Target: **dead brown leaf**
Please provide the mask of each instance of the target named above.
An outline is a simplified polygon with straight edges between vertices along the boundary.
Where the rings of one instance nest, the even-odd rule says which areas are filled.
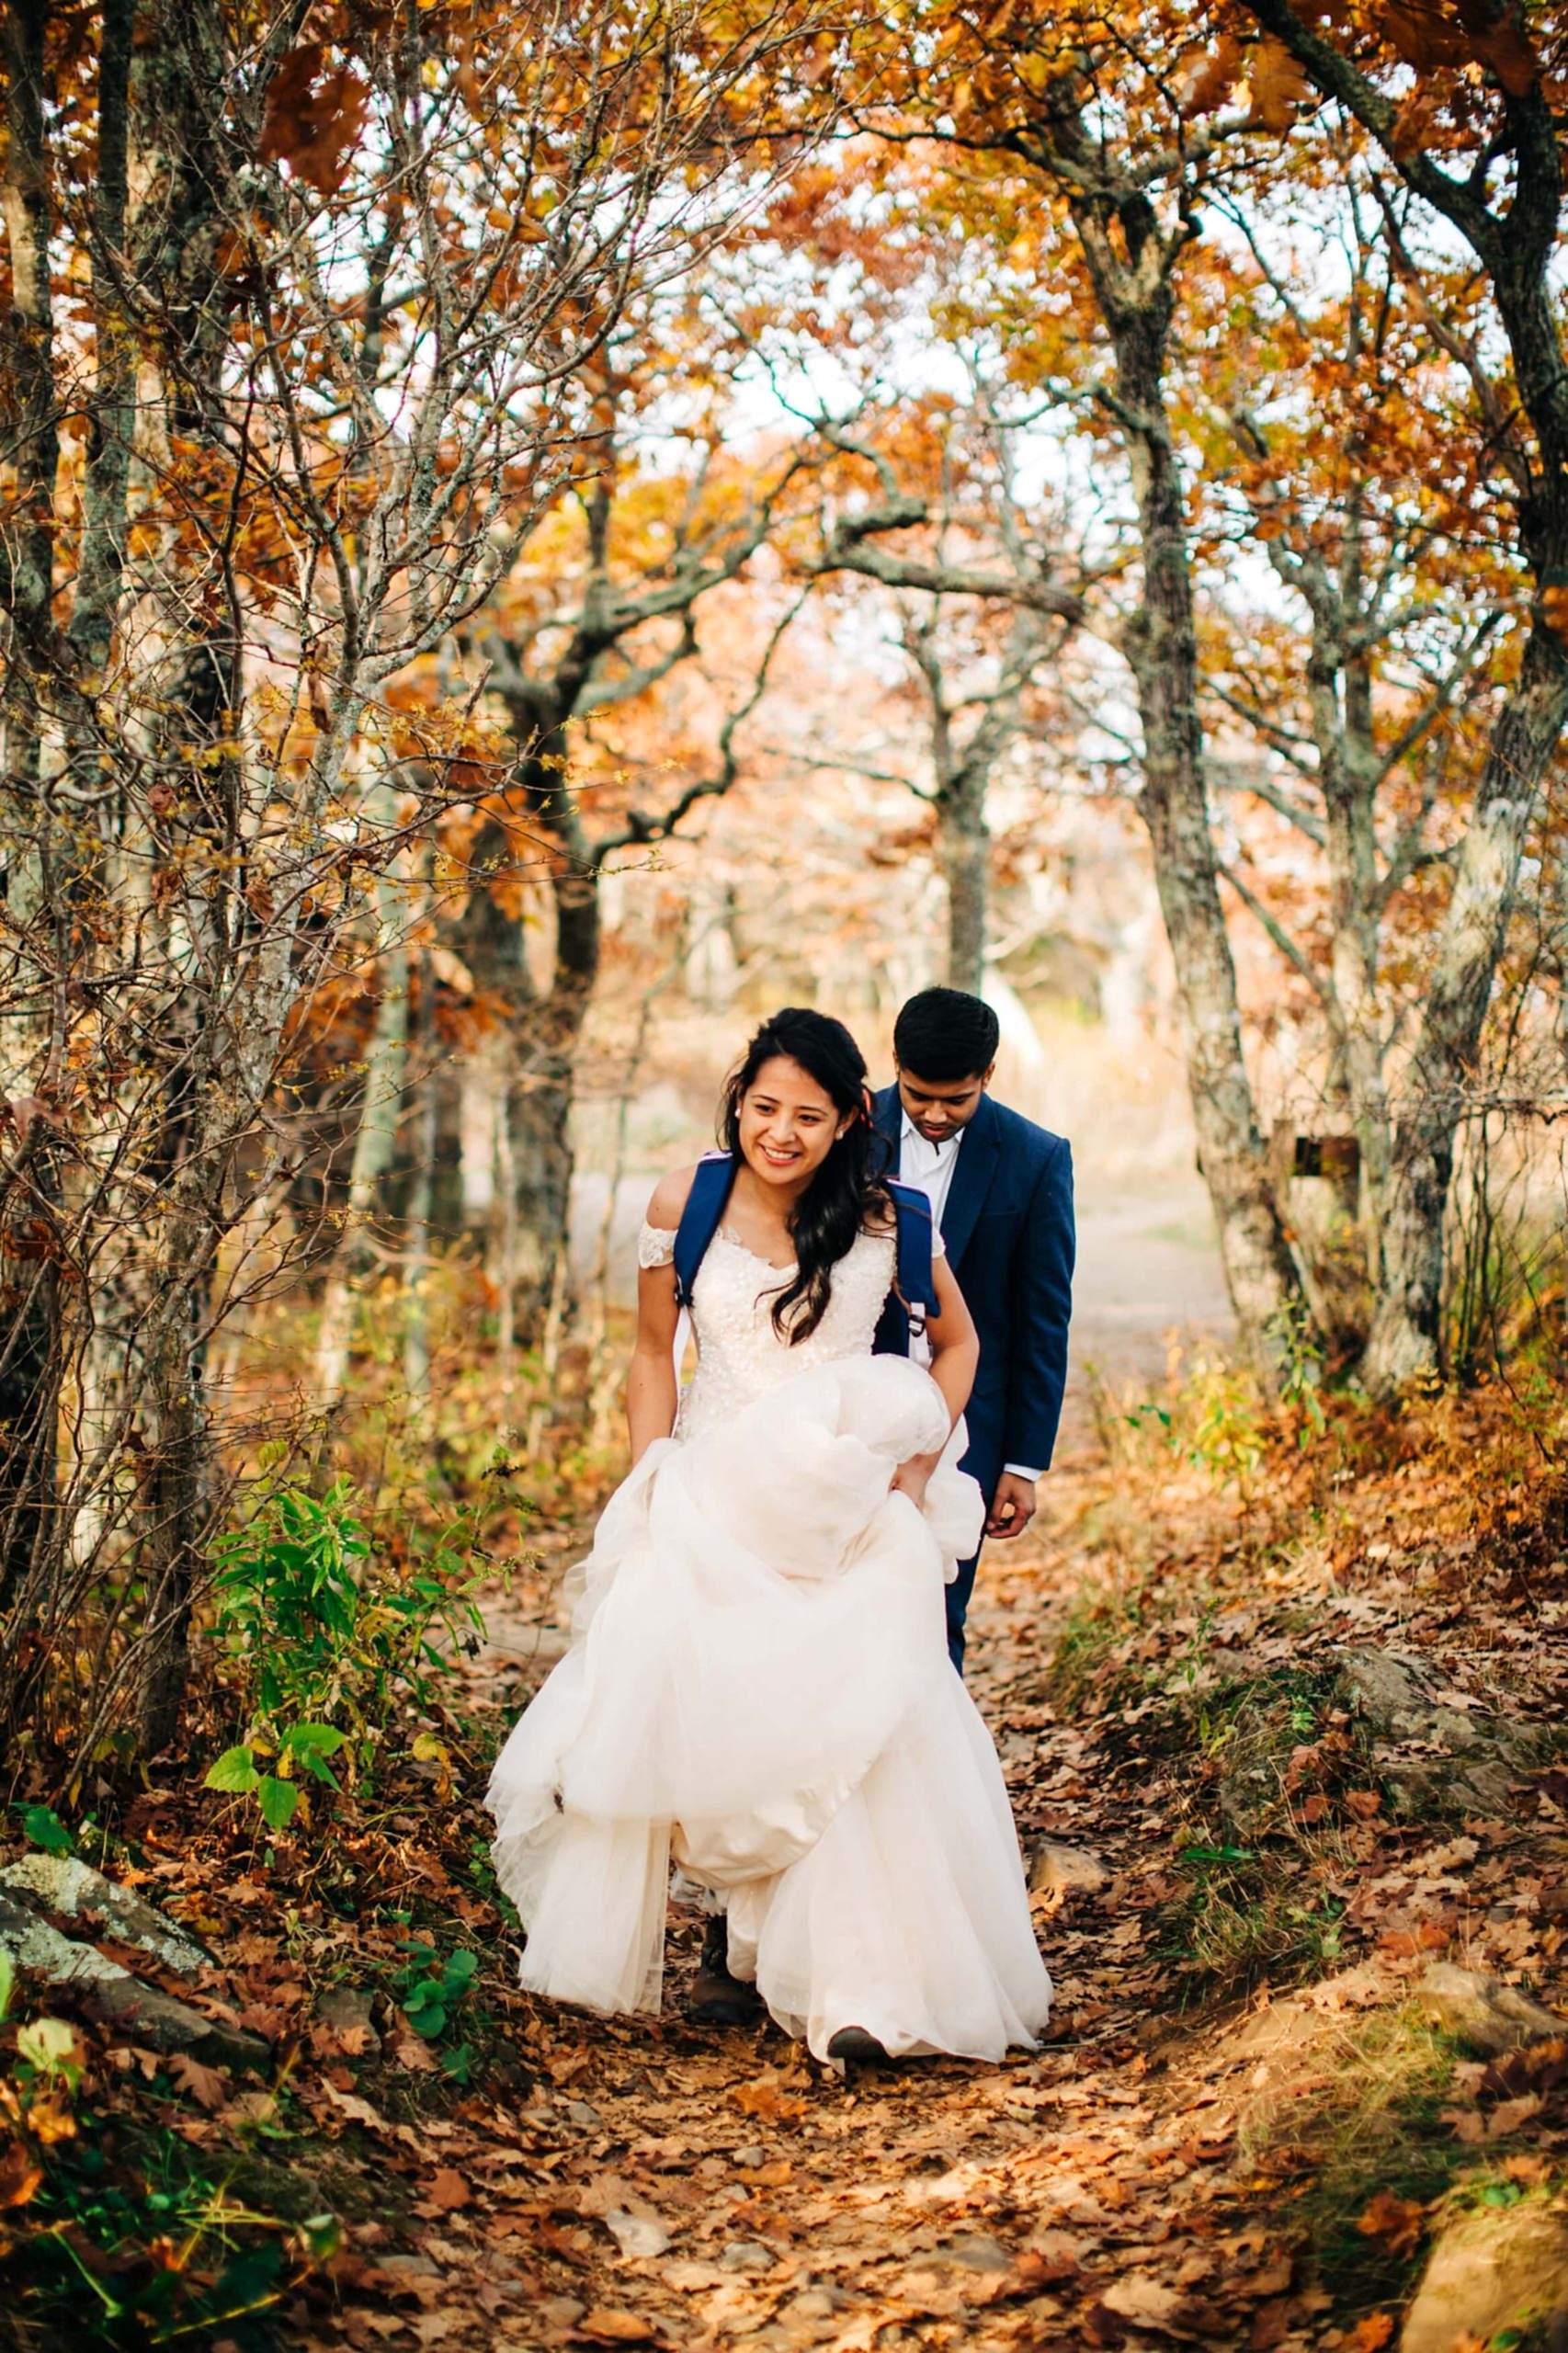
[[[660,2332],[652,2321],[629,2312],[597,2306],[584,2314],[573,2328],[573,2336],[593,2342],[613,2344],[645,2344],[658,2341]]]
[[[426,2190],[426,2202],[442,2211],[457,2211],[472,2202],[472,2191],[465,2177],[452,2166],[441,2166],[435,2171]]]
[[[186,2052],[175,2052],[167,2061],[168,2073],[175,2084],[210,2111],[222,2107],[228,2097],[228,2085],[223,2071],[203,2064]]]
[[[1379,2240],[1395,2256],[1411,2253],[1425,2233],[1427,2211],[1420,2202],[1399,2198],[1395,2193],[1385,2189],[1378,2191],[1358,2220],[1357,2228],[1363,2235]]]
[[[34,2197],[43,2179],[43,2170],[33,2154],[20,2140],[13,2140],[0,2154],[0,2209],[18,2208],[28,2203]]]

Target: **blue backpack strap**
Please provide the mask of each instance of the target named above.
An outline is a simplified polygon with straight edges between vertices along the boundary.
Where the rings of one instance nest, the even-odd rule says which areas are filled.
[[[927,1317],[937,1310],[937,1301],[933,1267],[934,1221],[929,1197],[919,1188],[888,1178],[886,1187],[894,1205],[896,1222],[896,1282],[901,1300],[908,1313],[911,1333],[923,1333]]]
[[[691,1308],[692,1288],[704,1256],[723,1215],[735,1174],[735,1163],[728,1153],[705,1155],[697,1166],[676,1233],[674,1258],[676,1301],[681,1309]]]

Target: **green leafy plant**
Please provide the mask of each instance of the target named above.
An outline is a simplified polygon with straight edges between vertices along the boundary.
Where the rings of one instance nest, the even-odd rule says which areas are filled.
[[[266,1496],[249,1520],[221,1540],[215,1550],[219,1567],[214,1585],[218,1636],[251,1679],[259,1713],[267,1718],[282,1712],[324,1713],[340,1694],[363,1605],[358,1572],[371,1554],[368,1534],[350,1508],[347,1486],[339,1481],[321,1499],[289,1485]]]
[[[329,1757],[352,1778],[362,1778],[398,1695],[426,1703],[437,1677],[449,1673],[451,1647],[471,1630],[483,1633],[472,1528],[465,1518],[450,1524],[419,1553],[381,1557],[355,1510],[350,1488],[341,1480],[319,1498],[291,1485],[276,1489],[218,1546],[214,1630],[228,1659],[228,1677],[246,1702],[251,1721],[244,1738],[220,1756],[205,1778],[208,1788],[253,1799],[268,1829],[281,1831],[294,1820],[309,1780],[335,1790],[341,1785]]]
[[[442,2038],[456,2010],[468,1999],[479,1967],[479,1955],[472,1949],[459,1949],[442,1960],[434,1947],[421,1939],[411,1939],[404,1948],[408,1962],[398,1992],[399,2004],[415,2031],[431,2042]]]
[[[1182,1402],[1186,1425],[1184,1451],[1219,1484],[1233,1482],[1246,1492],[1263,1462],[1266,1444],[1255,1388],[1245,1374],[1233,1367],[1201,1358],[1194,1369]]]
[[[30,1804],[20,1809],[20,1827],[29,1843],[52,1856],[62,1857],[72,1855],[75,1850],[76,1841],[70,1829],[50,1807],[40,1804]]]
[[[1327,1425],[1322,1393],[1324,1368],[1322,1347],[1305,1302],[1289,1302],[1269,1322],[1268,1331],[1274,1348],[1281,1404],[1295,1416],[1297,1444],[1303,1449],[1324,1435]]]
[[[346,1747],[345,1734],[329,1724],[306,1722],[290,1725],[279,1735],[276,1747],[263,1735],[254,1735],[224,1752],[205,1775],[204,1786],[221,1791],[253,1795],[267,1828],[277,1831],[286,1828],[298,1810],[301,1795],[301,1784],[288,1774],[296,1767],[335,1790],[340,1786],[326,1759]],[[256,1762],[258,1756],[265,1760],[275,1754],[284,1769],[275,1774]]]

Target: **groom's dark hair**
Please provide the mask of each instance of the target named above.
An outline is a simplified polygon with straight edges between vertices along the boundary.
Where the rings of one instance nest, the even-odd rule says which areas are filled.
[[[994,1011],[979,997],[953,988],[934,985],[907,1000],[897,1018],[892,1040],[899,1067],[913,1075],[944,1085],[988,1072],[996,1056],[1000,1025]]]

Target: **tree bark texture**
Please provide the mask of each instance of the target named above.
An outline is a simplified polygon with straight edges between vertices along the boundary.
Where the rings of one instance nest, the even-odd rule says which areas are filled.
[[[403,1090],[407,1048],[408,960],[402,948],[388,947],[382,957],[382,992],[364,1063],[364,1087],[356,1135],[342,1233],[324,1289],[316,1356],[314,1409],[324,1428],[317,1454],[325,1455],[324,1435],[343,1401],[358,1284],[367,1262],[366,1230],[393,1157]],[[395,909],[383,909],[388,929],[398,920]]]
[[[1171,949],[1200,1168],[1214,1209],[1226,1281],[1245,1353],[1262,1377],[1270,1378],[1283,1317],[1302,1296],[1272,1187],[1244,1055],[1234,966],[1219,884],[1197,697],[1198,654],[1183,489],[1164,397],[1165,352],[1172,309],[1168,278],[1141,299],[1128,299],[1101,225],[1086,222],[1084,241],[1116,355],[1118,403],[1132,472],[1143,562],[1142,599],[1126,631],[1125,647],[1136,681],[1143,738],[1141,808],[1153,849],[1157,891]]]
[[[1559,599],[1568,574],[1568,366],[1553,277],[1562,198],[1562,153],[1545,73],[1495,81],[1491,91],[1500,120],[1488,156],[1509,153],[1513,169],[1503,197],[1489,201],[1485,168],[1460,178],[1407,136],[1401,104],[1364,74],[1326,28],[1306,23],[1289,0],[1245,0],[1249,14],[1289,50],[1321,93],[1342,106],[1370,133],[1403,182],[1466,239],[1489,279],[1509,347],[1518,400],[1535,443],[1531,450],[1517,424],[1507,427],[1505,458],[1519,486],[1518,540],[1535,584],[1536,600],[1517,687],[1497,718],[1437,948],[1434,973],[1393,1131],[1383,1231],[1383,1286],[1364,1370],[1369,1385],[1382,1392],[1440,1371],[1445,1231],[1459,1131],[1515,897],[1523,847],[1544,776],[1568,719],[1568,656],[1548,598]]]
[[[15,481],[14,504],[0,533],[0,607],[6,627],[5,685],[0,693],[0,757],[3,761],[7,913],[13,924],[43,918],[57,847],[44,745],[49,727],[47,684],[54,665],[52,610],[58,434],[50,251],[52,224],[45,124],[47,0],[8,0],[0,19],[6,99],[3,199],[11,265],[11,301],[0,326],[0,421]],[[32,1122],[10,1116],[10,1163],[0,1169],[0,1599],[15,1603],[47,1569],[46,1550],[51,1538],[60,1376],[56,1146],[50,1124],[63,1049],[59,985],[40,1003],[18,969],[23,995],[11,1007],[3,1091],[31,1102]],[[51,944],[57,961],[69,953],[69,936],[57,926]]]
[[[1538,804],[1540,788],[1568,721],[1568,654],[1544,615],[1536,620],[1525,649],[1519,682],[1497,724],[1460,854],[1393,1138],[1384,1229],[1384,1281],[1367,1355],[1366,1380],[1382,1394],[1440,1366],[1446,1222],[1460,1130],[1468,1110],[1478,1050],[1515,898],[1523,847]],[[1568,568],[1567,532],[1562,558]]]

